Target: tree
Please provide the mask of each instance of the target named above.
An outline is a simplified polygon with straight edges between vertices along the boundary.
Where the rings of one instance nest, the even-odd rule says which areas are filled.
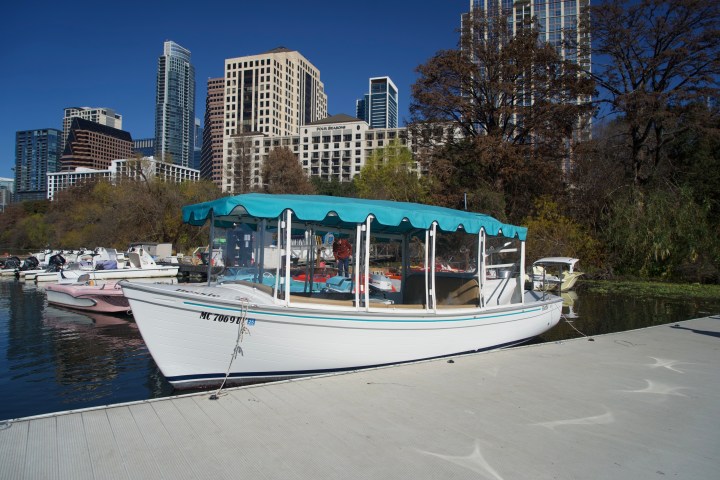
[[[311,194],[315,191],[293,152],[286,147],[274,148],[269,154],[263,166],[263,189],[265,193]]]
[[[527,256],[531,261],[550,256],[565,256],[581,258],[584,267],[598,268],[606,265],[599,240],[589,232],[585,226],[564,215],[561,211],[557,202],[550,198],[546,197],[538,200],[536,207],[536,214],[525,219],[522,223],[527,227],[530,234],[527,241]]]
[[[719,2],[699,0],[641,0],[637,2],[627,2],[623,0],[606,0],[591,8],[592,34],[595,42],[593,76],[601,90],[600,102],[606,106],[609,115],[622,116],[625,122],[624,138],[630,153],[627,162],[622,163],[627,178],[636,185],[644,185],[652,181],[666,159],[666,147],[674,137],[692,127],[682,119],[686,105],[711,98],[717,98],[720,69],[720,32],[718,28],[720,6]]]
[[[412,154],[408,148],[401,145],[398,141],[394,140],[384,147],[374,151],[368,159],[359,176],[355,180],[355,187],[359,197],[364,198],[382,199],[408,202],[423,203],[427,201],[427,189],[423,180],[418,174]]]
[[[241,134],[232,138],[229,144],[230,154],[230,163],[229,167],[232,180],[234,194],[243,194],[251,191],[252,163],[252,138],[247,135]]]
[[[453,183],[463,183],[471,179],[484,181],[484,189],[508,198],[508,214],[515,217],[523,216],[533,202],[526,186],[530,186],[541,194],[557,191],[562,172],[562,163],[569,158],[573,133],[582,128],[593,108],[589,101],[594,88],[591,80],[576,63],[562,58],[555,47],[540,41],[537,29],[531,24],[522,25],[515,33],[509,29],[507,19],[501,12],[489,17],[478,10],[472,12],[464,26],[459,48],[440,52],[416,70],[420,76],[412,88],[413,100],[410,107],[412,119],[421,131],[425,125],[451,125],[458,130],[461,141],[450,136],[445,143],[453,144],[438,155],[431,155],[426,158],[428,172],[433,176],[440,170],[455,179]],[[457,169],[455,163],[474,156],[477,161]],[[461,154],[457,158],[448,154]]]
[[[709,219],[716,225],[720,225],[720,173],[720,114],[717,107],[709,108],[704,104],[694,104],[687,107],[685,117],[688,124],[693,126],[676,136],[668,145],[668,156],[671,169],[664,176],[671,179],[676,186],[685,186],[692,189],[695,196],[695,202],[701,205],[706,204],[709,208]]]
[[[655,189],[646,194],[631,186],[615,196],[608,215],[605,239],[608,249],[612,253],[611,262],[620,273],[639,275],[648,278],[661,278],[671,280],[682,279],[700,282],[717,282],[720,278],[720,244],[708,221],[708,207],[696,204],[693,198],[693,192],[688,188]]]
[[[354,197],[357,195],[354,181],[346,182],[340,182],[337,178],[333,178],[329,181],[317,176],[313,176],[310,180],[317,194],[322,195],[345,197]]]

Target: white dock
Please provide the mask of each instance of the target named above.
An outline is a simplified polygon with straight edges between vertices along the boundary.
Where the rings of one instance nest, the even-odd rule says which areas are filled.
[[[438,361],[230,390],[213,402],[208,394],[177,397],[17,420],[0,425],[0,479],[329,479],[612,479],[716,479],[720,470],[720,315],[669,325],[596,337],[479,354]]]

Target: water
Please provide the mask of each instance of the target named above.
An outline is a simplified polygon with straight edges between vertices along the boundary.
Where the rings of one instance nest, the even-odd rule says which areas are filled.
[[[563,309],[564,317],[558,325],[538,338],[538,342],[557,341],[581,336],[580,332],[587,336],[630,330],[708,316],[720,313],[720,299],[690,299],[632,295],[604,294],[586,292],[580,284],[574,291],[563,293]]]
[[[0,279],[0,419],[5,419],[166,396],[172,393],[172,388],[165,380],[152,359],[131,316],[121,316],[81,313],[48,305],[43,288],[9,279]]]
[[[0,279],[0,420],[89,407],[168,396],[174,392],[153,361],[131,316],[117,316],[83,313],[48,305],[43,287],[20,283],[13,279]],[[668,323],[720,313],[720,299],[712,301],[698,301],[626,296],[591,294],[580,290],[566,296],[564,312],[572,323],[563,322],[536,341],[552,341],[580,337],[580,332],[588,336]]]

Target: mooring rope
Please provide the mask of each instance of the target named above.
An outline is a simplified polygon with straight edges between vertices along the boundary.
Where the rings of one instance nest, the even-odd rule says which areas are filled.
[[[574,326],[572,321],[571,321],[563,314],[561,314],[561,318],[563,318],[568,325],[581,335],[589,339],[587,340],[590,341],[594,341],[594,339],[585,334],[578,329]]]
[[[244,355],[240,344],[245,333],[251,334],[246,325],[247,319],[249,302],[247,298],[240,298],[240,314],[237,323],[238,327],[236,341],[224,379],[217,391],[208,398],[211,400],[217,400],[220,392],[223,388],[229,376],[232,365],[238,354]]]

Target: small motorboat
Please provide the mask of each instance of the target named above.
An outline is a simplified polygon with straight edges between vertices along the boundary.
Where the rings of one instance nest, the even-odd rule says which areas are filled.
[[[533,290],[540,291],[549,291],[554,290],[564,292],[572,289],[579,278],[583,273],[576,270],[579,259],[568,257],[545,257],[534,262],[532,266],[532,275],[531,279],[533,286]]]
[[[82,282],[63,284],[58,283],[45,285],[48,303],[69,308],[105,313],[126,313],[130,311],[129,301],[124,295],[120,286],[115,282],[109,282],[98,284],[91,280]]]

